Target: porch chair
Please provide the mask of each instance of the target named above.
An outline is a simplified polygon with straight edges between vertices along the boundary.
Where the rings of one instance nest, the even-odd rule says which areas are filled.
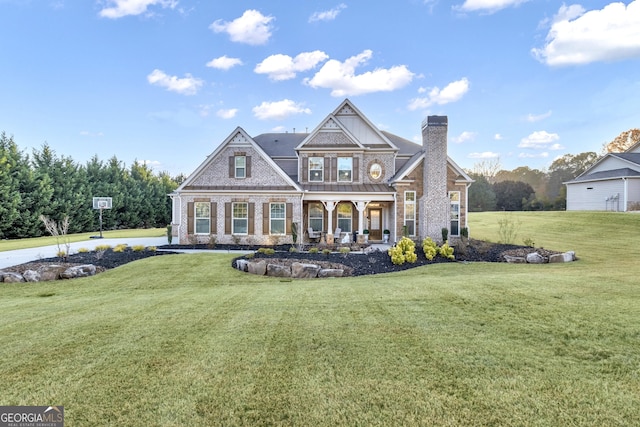
[[[308,235],[310,242],[312,239],[318,241],[319,243],[319,241],[321,237],[321,232],[319,231],[314,231],[311,226],[308,229]]]
[[[340,242],[341,236],[341,228],[337,227],[334,232],[334,238],[336,242]]]

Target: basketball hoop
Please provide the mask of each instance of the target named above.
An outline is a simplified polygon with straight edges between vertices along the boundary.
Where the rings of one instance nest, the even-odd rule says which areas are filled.
[[[100,234],[99,238],[102,238],[102,214],[104,209],[112,209],[112,197],[93,197],[93,209],[99,210]]]

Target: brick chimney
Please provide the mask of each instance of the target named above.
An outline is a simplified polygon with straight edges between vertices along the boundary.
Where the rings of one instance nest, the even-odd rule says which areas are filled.
[[[420,204],[421,211],[420,220],[420,236],[423,238],[427,236],[438,242],[442,239],[442,228],[450,228],[450,203],[447,188],[447,146],[448,120],[447,116],[428,116],[422,124],[423,149],[425,153],[424,168],[424,194]]]

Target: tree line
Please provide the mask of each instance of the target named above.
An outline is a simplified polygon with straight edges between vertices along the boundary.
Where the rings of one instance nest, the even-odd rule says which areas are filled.
[[[13,138],[2,132],[0,136],[0,239],[36,237],[47,233],[40,218],[41,214],[59,223],[65,216],[69,217],[69,233],[89,232],[99,230],[99,212],[93,209],[92,197],[112,197],[112,209],[103,210],[103,229],[165,227],[171,220],[171,202],[168,195],[184,180],[184,176],[172,177],[166,172],[156,174],[146,165],[136,161],[128,168],[114,156],[105,162],[94,156],[85,164],[79,164],[70,157],[58,155],[45,143],[40,150],[33,150],[32,157],[21,151]]]

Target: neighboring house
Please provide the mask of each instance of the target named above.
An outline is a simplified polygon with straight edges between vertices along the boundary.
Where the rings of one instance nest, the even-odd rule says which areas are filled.
[[[576,178],[565,183],[567,187],[567,210],[602,210],[619,211],[640,210],[640,142],[622,153],[609,153],[602,157],[597,162]]]
[[[417,144],[376,128],[349,100],[345,100],[310,133],[268,133],[252,137],[238,126],[205,161],[170,195],[173,203],[172,231],[181,243],[214,241],[223,244],[249,244],[262,245],[292,243],[291,225],[296,222],[300,241],[309,242],[309,232],[319,232],[327,240],[345,241],[357,233],[369,232],[369,241],[382,241],[384,230],[390,230],[390,242],[396,241],[404,234],[420,239],[426,236],[441,240],[442,228],[448,228],[450,236],[459,236],[461,228],[467,226],[467,191],[472,179],[447,156],[447,134],[448,124],[446,116],[430,116],[422,124],[423,145]],[[341,236],[332,236],[338,227],[341,231]]]

